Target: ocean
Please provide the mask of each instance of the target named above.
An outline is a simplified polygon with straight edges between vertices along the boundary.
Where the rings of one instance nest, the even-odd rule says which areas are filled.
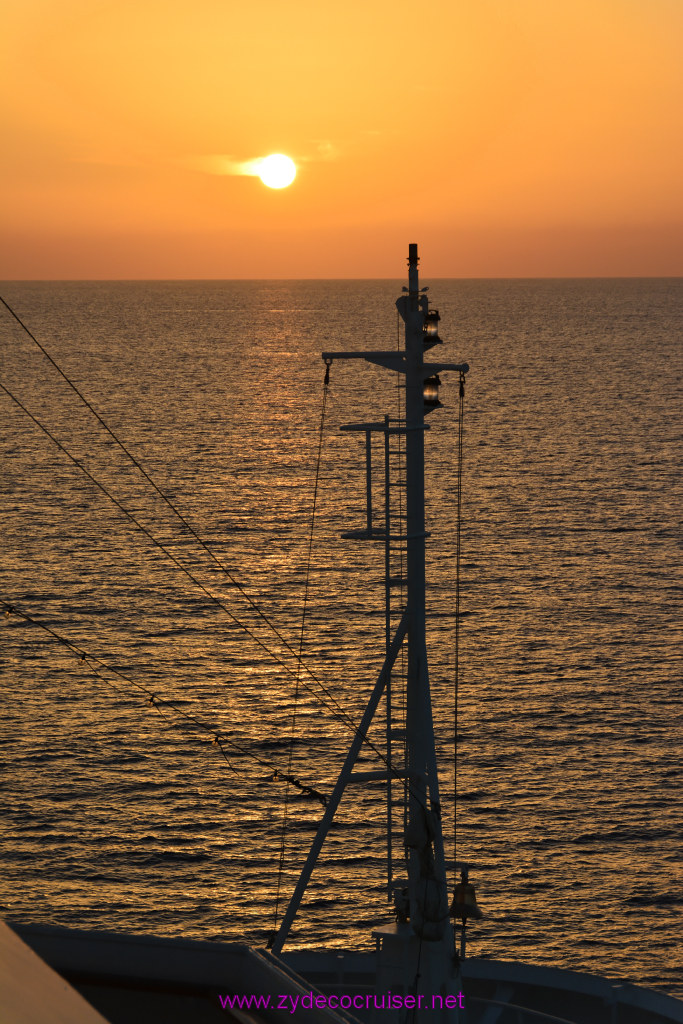
[[[66,449],[62,450],[1,390],[1,599],[14,609],[1,625],[3,832],[0,911],[9,921],[265,944],[289,897],[323,809],[315,793],[329,794],[361,714],[384,659],[383,545],[342,540],[341,533],[365,526],[364,436],[340,432],[339,425],[397,415],[401,398],[393,373],[358,361],[333,363],[324,420],[315,517],[308,558],[325,373],[320,351],[396,347],[398,281],[9,282],[1,293],[206,545],[199,544],[22,329],[2,310],[1,382]],[[469,363],[464,414],[457,812],[453,804],[455,577],[458,386],[446,371],[427,435],[428,637],[447,852],[467,861],[484,918],[469,927],[469,954],[596,972],[683,996],[681,849],[683,798],[681,555],[683,360],[682,280],[427,280],[445,344],[429,357]],[[368,948],[373,926],[391,919],[385,888],[384,791],[373,784],[348,790],[295,923],[289,946]],[[302,651],[313,674],[297,675],[284,642],[299,649],[307,566],[310,570]],[[382,516],[380,448],[377,444],[374,498],[377,518]],[[366,746],[360,768],[381,768],[377,753]],[[382,742],[381,715],[369,738]]]

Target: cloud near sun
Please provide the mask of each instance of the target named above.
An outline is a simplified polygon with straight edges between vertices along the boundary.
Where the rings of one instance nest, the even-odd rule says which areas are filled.
[[[274,188],[281,188],[291,184],[296,175],[297,165],[291,158],[283,154],[279,153],[237,162],[233,157],[225,155],[213,155],[191,158],[183,162],[196,170],[213,175],[226,176],[251,176],[258,177],[268,186]]]
[[[299,167],[303,163],[335,161],[339,156],[339,151],[336,145],[328,140],[315,141],[315,155],[299,157],[295,160],[280,153],[240,161],[230,155],[216,154],[189,157],[182,160],[182,164],[196,171],[217,176],[250,176],[259,177],[264,183],[276,188],[284,187],[293,181]],[[283,185],[272,183],[282,174]],[[267,180],[270,172],[272,180]]]

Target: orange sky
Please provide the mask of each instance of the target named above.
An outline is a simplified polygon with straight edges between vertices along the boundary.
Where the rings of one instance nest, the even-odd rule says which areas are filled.
[[[682,275],[683,271],[683,0],[375,0],[20,0],[5,0],[0,51],[3,85],[1,278],[70,278],[400,277],[408,241],[417,241],[430,276]],[[299,174],[292,187],[274,192],[252,176],[208,173],[214,156],[245,162],[279,150],[296,160]]]

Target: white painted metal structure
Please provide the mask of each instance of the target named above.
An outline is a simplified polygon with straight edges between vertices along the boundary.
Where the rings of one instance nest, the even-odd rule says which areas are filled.
[[[396,352],[323,352],[323,358],[328,365],[335,360],[362,359],[398,372],[405,377],[405,419],[392,426],[388,416],[383,423],[351,424],[346,429],[365,431],[367,452],[367,529],[346,535],[360,539],[384,539],[388,550],[392,535],[388,492],[385,496],[385,531],[372,528],[370,448],[372,432],[383,431],[387,445],[390,434],[402,434],[405,439],[405,533],[398,536],[405,541],[407,560],[407,604],[393,638],[388,644],[386,659],[273,945],[273,952],[280,954],[346,785],[361,778],[353,770],[361,745],[389,682],[394,662],[405,640],[408,648],[406,689],[405,770],[394,769],[391,758],[391,708],[387,712],[387,782],[389,887],[400,891],[405,883],[393,883],[391,847],[391,782],[398,774],[406,777],[407,810],[403,840],[408,878],[404,893],[396,891],[397,904],[402,903],[399,922],[373,932],[379,944],[377,988],[417,996],[419,991],[456,995],[461,989],[459,966],[449,914],[449,907],[429,679],[425,622],[425,531],[424,466],[425,381],[448,369],[463,375],[469,370],[467,364],[424,361],[425,350],[435,343],[425,330],[429,319],[428,300],[419,287],[417,244],[409,245],[409,283],[407,291],[396,303],[405,325],[405,348]],[[449,1020],[458,1020],[457,1006],[446,1014]],[[387,558],[387,588],[390,569]]]

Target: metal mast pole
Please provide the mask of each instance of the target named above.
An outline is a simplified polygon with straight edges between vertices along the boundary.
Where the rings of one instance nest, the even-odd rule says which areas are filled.
[[[408,294],[397,301],[397,305],[405,323],[406,435],[407,585],[408,654],[406,734],[408,769],[412,782],[409,788],[407,833],[410,918],[417,933],[433,940],[448,931],[446,882],[440,819],[426,641],[425,524],[425,469],[424,446],[425,420],[424,384],[424,308],[426,301],[420,296],[417,245],[410,243],[408,256],[409,278]]]
[[[406,382],[406,468],[408,663],[406,705],[406,736],[410,777],[408,817],[409,846],[425,833],[423,809],[426,803],[427,731],[425,717],[425,697],[429,692],[425,631],[425,522],[424,499],[424,419],[423,378],[424,349],[422,324],[423,316],[420,307],[417,244],[409,244],[409,291],[402,303],[405,323]],[[415,923],[425,915],[419,904],[425,902],[419,883],[419,848],[413,847],[410,855],[409,874],[410,918]]]

